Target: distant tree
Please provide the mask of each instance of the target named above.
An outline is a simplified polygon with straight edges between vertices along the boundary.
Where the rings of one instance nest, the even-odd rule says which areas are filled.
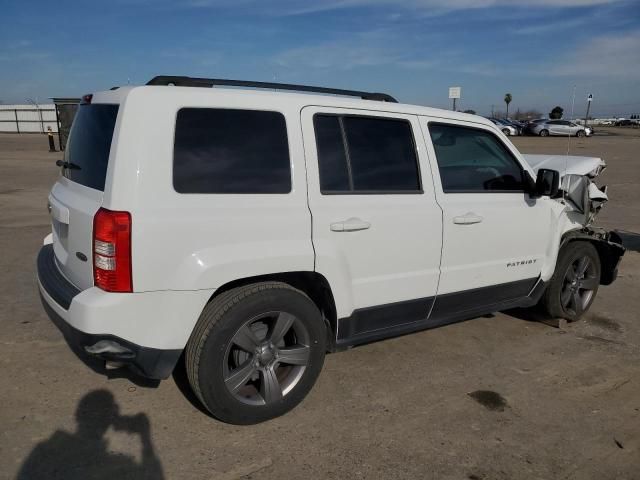
[[[562,107],[558,106],[557,106],[553,108],[549,114],[549,118],[552,119],[561,119],[564,111]]]
[[[466,113],[475,115],[476,113],[476,111],[472,109],[467,109],[466,111],[465,109],[463,113]]]
[[[508,94],[505,94],[504,101],[506,104],[506,118],[508,118],[509,110],[509,104],[510,104],[512,100],[512,96],[510,93],[506,93]]]

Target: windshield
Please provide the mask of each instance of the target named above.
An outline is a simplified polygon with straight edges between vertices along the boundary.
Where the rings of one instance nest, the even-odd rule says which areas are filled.
[[[63,169],[63,175],[73,181],[91,188],[103,191],[104,187],[109,155],[119,106],[108,104],[90,104],[79,106],[72,125],[64,159],[68,166]]]

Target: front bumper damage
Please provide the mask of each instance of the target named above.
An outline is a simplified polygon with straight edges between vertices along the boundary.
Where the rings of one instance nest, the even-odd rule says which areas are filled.
[[[626,250],[623,246],[620,236],[615,232],[596,227],[589,226],[581,229],[569,232],[564,236],[561,244],[561,248],[569,242],[577,240],[589,241],[593,244],[598,252],[601,263],[601,270],[600,285],[609,285],[617,279],[619,263]]]

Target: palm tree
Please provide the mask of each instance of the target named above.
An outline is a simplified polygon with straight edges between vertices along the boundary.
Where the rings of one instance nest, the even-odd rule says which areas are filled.
[[[512,100],[512,96],[510,93],[506,93],[508,94],[505,94],[504,100],[506,104],[506,117],[508,120],[509,114],[508,116],[509,108],[509,104],[510,104]]]

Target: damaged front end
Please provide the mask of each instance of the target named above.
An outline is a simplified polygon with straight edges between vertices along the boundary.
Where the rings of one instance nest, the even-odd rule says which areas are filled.
[[[625,252],[620,236],[616,233],[612,231],[607,231],[599,227],[588,226],[581,229],[568,232],[563,238],[561,247],[570,241],[579,240],[589,241],[594,245],[598,252],[600,258],[601,264],[600,284],[605,285],[609,285],[614,282],[617,277],[619,264],[621,259]]]
[[[600,158],[594,157],[547,155],[523,155],[536,172],[541,168],[557,170],[561,174],[560,190],[557,199],[567,205],[574,216],[580,216],[580,223],[586,227],[592,225],[595,217],[608,199],[606,186],[598,187],[594,181],[606,168],[606,163]]]
[[[581,223],[585,226],[590,226],[608,198],[606,186],[599,187],[589,178],[585,175],[569,174],[561,178],[560,193],[561,197],[569,206],[575,212],[585,217]]]
[[[600,187],[596,186],[595,179],[606,169],[606,164],[602,159],[595,157],[561,156],[548,155],[523,155],[536,172],[541,168],[556,170],[561,174],[559,193],[553,198],[566,206],[565,212],[577,223],[582,224],[582,228],[571,230],[563,236],[561,247],[570,241],[579,240],[588,241],[594,245],[598,252],[601,262],[601,273],[600,284],[609,286],[616,278],[620,261],[625,252],[620,236],[615,232],[593,226],[594,219],[608,199],[606,186]]]

